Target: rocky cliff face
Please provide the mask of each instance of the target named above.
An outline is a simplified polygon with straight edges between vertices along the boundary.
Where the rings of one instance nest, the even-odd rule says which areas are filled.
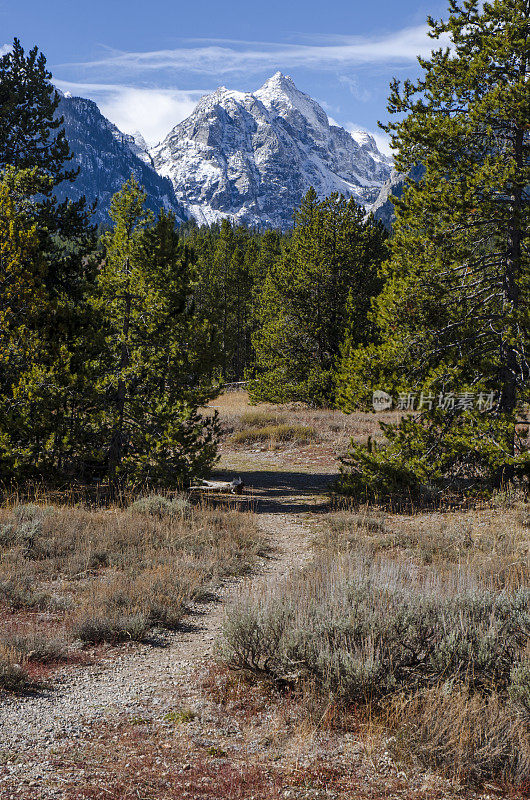
[[[97,198],[98,204],[94,222],[107,225],[110,221],[108,213],[112,196],[121,188],[124,182],[134,175],[147,192],[146,204],[155,214],[162,207],[173,210],[181,221],[187,218],[182,207],[176,199],[171,182],[154,172],[145,142],[137,137],[124,134],[101,114],[96,104],[89,100],[77,97],[62,96],[57,114],[63,116],[66,136],[74,155],[73,163],[81,168],[76,181],[72,184],[64,183],[58,187],[57,194],[62,201],[66,197],[75,200],[84,194],[90,203]]]
[[[391,172],[392,160],[380,153],[373,138],[361,131],[352,135],[342,128],[330,124],[327,115],[315,101],[298,90],[290,78],[276,72],[256,93],[242,93],[221,88],[201,99],[192,115],[175,127],[161,144],[150,151],[155,168],[160,175],[171,180],[176,196],[187,213],[201,222],[209,223],[226,216],[246,224],[286,228],[291,225],[293,211],[309,187],[313,186],[320,198],[336,191],[352,197],[367,208],[373,203]]]
[[[387,229],[391,230],[395,217],[394,206],[390,198],[392,196],[400,198],[404,192],[406,181],[409,176],[414,181],[419,181],[423,176],[425,171],[423,165],[416,165],[408,174],[400,173],[395,170],[393,170],[388,180],[383,186],[375,202],[369,210],[374,215],[375,219],[381,221]]]

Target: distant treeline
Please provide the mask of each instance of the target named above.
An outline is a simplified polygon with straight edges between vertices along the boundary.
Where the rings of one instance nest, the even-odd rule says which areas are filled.
[[[368,320],[369,305],[382,287],[378,271],[387,252],[385,245],[387,234],[383,226],[368,218],[354,201],[335,195],[321,201],[311,188],[294,214],[294,229],[289,235],[270,230],[261,232],[233,225],[228,220],[202,229],[191,223],[181,226],[180,235],[193,252],[195,277],[194,299],[196,312],[213,331],[215,344],[212,352],[214,368],[225,381],[251,380],[251,396],[256,400],[279,402],[298,400],[317,405],[334,405],[336,392],[336,379],[346,338],[349,345],[366,344],[373,340],[373,327]]]

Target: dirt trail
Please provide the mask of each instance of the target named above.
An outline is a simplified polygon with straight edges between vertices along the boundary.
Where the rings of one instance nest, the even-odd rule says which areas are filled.
[[[161,714],[173,705],[177,696],[187,696],[189,701],[199,696],[198,676],[203,673],[211,658],[227,610],[242,588],[250,584],[253,591],[301,566],[310,556],[311,525],[303,518],[308,511],[317,510],[325,500],[324,492],[328,476],[312,476],[313,480],[302,489],[298,480],[287,473],[266,474],[258,481],[259,473],[243,476],[254,487],[250,496],[258,524],[268,536],[274,551],[270,557],[262,560],[257,571],[249,578],[228,580],[219,588],[217,601],[194,606],[183,630],[168,635],[164,645],[136,644],[114,650],[108,659],[91,666],[70,667],[59,674],[51,690],[37,695],[8,700],[0,706],[0,798],[3,784],[19,777],[30,786],[49,785],[52,765],[48,758],[56,745],[74,747],[86,737],[95,721],[108,721],[119,716],[145,715],[146,709]],[[48,797],[60,796],[58,789],[46,793]]]

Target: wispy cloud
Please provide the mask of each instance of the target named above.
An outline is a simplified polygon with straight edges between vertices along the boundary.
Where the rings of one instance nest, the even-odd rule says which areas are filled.
[[[427,35],[427,24],[408,28],[377,37],[320,37],[312,43],[291,44],[236,42],[229,40],[205,40],[190,48],[185,41],[179,48],[139,52],[109,51],[104,57],[97,60],[61,66],[74,66],[89,69],[110,69],[132,74],[150,73],[154,71],[167,70],[209,75],[258,72],[264,69],[277,67],[287,69],[292,67],[329,68],[356,66],[364,64],[406,62],[414,61],[418,55],[426,55],[433,50],[433,42]]]
[[[148,144],[153,145],[162,140],[174,126],[191,114],[199,98],[204,94],[203,90],[154,89],[133,87],[116,84],[92,83],[77,83],[55,80],[55,84],[63,91],[93,99],[98,105],[103,114],[125,133],[141,132]]]
[[[348,88],[350,94],[357,100],[361,102],[368,102],[372,99],[372,94],[370,90],[364,87],[361,87],[359,80],[355,77],[343,75],[339,75],[339,82]]]
[[[0,57],[4,56],[5,55],[12,50],[12,46],[8,44],[2,44],[4,45],[0,45]]]

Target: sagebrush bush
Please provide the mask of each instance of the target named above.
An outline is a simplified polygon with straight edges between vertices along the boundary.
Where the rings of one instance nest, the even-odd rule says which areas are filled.
[[[226,656],[231,665],[282,680],[295,669],[298,674],[312,679],[327,691],[355,700],[382,698],[393,692],[432,686],[443,680],[466,682],[474,689],[486,692],[493,686],[503,691],[507,690],[513,665],[526,645],[530,632],[530,590],[495,594],[476,584],[471,577],[457,572],[444,581],[433,572],[420,578],[415,577],[410,565],[402,565],[383,559],[371,563],[362,555],[351,555],[336,559],[320,558],[303,573],[277,589],[277,593],[267,598],[251,599],[229,619],[225,630]]]
[[[161,495],[150,495],[146,497],[140,498],[132,503],[131,510],[137,513],[162,517],[167,516],[176,516],[186,514],[190,509],[190,504],[186,497],[169,498]]]
[[[92,609],[87,609],[86,616],[78,620],[74,627],[74,634],[82,641],[89,644],[99,644],[103,642],[109,642],[113,643],[127,641],[137,641],[144,638],[149,628],[148,621],[142,613],[125,613],[113,612],[106,609],[103,612],[97,607]]]
[[[11,648],[15,651],[20,654],[20,658],[26,662],[37,661],[42,663],[55,662],[63,660],[67,657],[68,649],[68,643],[66,637],[60,634],[44,634],[37,631],[31,631],[22,633],[4,634],[4,645]]]
[[[326,516],[315,542],[315,560],[282,582],[268,586],[259,597],[245,595],[226,620],[220,653],[227,664],[279,685],[298,685],[309,709],[317,697],[326,708],[329,703],[365,708],[366,718],[391,729],[400,758],[415,758],[449,776],[473,781],[496,777],[519,782],[530,777],[530,541],[525,523],[528,509],[519,506],[500,511],[488,506],[479,511],[407,515],[391,514],[369,506],[353,512],[341,511]]]
[[[45,608],[47,606],[49,599],[46,593],[37,589],[30,575],[24,574],[23,569],[15,569],[11,572],[0,573],[0,603],[2,603],[12,610],[30,609],[32,610]]]

